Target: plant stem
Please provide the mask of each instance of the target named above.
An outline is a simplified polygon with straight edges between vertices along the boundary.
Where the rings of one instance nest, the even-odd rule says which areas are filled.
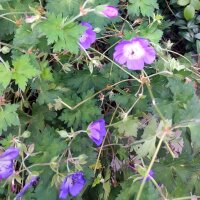
[[[136,199],[136,200],[140,200],[141,195],[145,184],[146,182],[146,178],[147,178],[152,167],[154,163],[156,158],[161,146],[166,134],[166,132],[163,132],[163,133],[162,137],[161,137],[159,142],[156,148],[156,150],[153,156],[149,166],[143,179],[138,193]]]

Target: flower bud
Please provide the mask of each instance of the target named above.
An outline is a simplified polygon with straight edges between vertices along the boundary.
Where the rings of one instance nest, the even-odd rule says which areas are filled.
[[[98,13],[99,13],[103,15],[108,18],[116,18],[118,15],[118,10],[117,8],[113,6],[108,6],[106,5],[102,6],[104,5],[96,7],[97,14]]]

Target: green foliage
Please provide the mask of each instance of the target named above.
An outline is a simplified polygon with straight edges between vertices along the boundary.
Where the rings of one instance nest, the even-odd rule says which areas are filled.
[[[1,25],[0,40],[0,139],[1,148],[0,154],[10,146],[20,148],[20,155],[13,161],[15,173],[2,183],[0,189],[0,199],[14,199],[17,194],[31,175],[38,175],[40,180],[36,186],[29,188],[21,199],[50,199],[54,200],[59,199],[59,190],[62,180],[71,173],[82,170],[86,179],[86,184],[77,199],[135,200],[141,187],[141,181],[156,151],[152,169],[154,173],[153,179],[145,183],[140,199],[149,200],[161,199],[160,189],[167,200],[200,193],[199,175],[200,171],[200,161],[199,157],[200,143],[199,130],[200,126],[199,69],[200,33],[199,0],[181,0],[175,1],[149,0],[131,0],[127,1],[109,0],[48,0],[44,1],[26,0],[0,0],[0,21]],[[117,43],[125,40],[129,40],[137,36],[148,39],[151,47],[156,50],[156,61],[150,64],[145,63],[144,71],[127,69],[126,63],[121,65],[116,65],[113,55]],[[101,118],[105,119],[107,133],[101,145],[97,146],[87,132],[88,125]],[[96,33],[96,40],[92,47],[84,50],[79,47],[79,39],[87,28],[80,25],[82,21],[90,23]],[[106,17],[98,10],[99,6],[103,9],[108,5],[117,7],[120,16],[113,18]],[[98,139],[102,127],[96,124],[94,135]],[[13,194],[10,190],[12,181],[16,190]],[[165,138],[159,143],[163,132],[167,133]],[[138,50],[137,54],[143,53],[137,45]],[[120,49],[126,54],[126,49]],[[172,158],[173,152],[177,158]],[[33,22],[26,20],[33,18]],[[69,199],[73,198],[68,194]]]
[[[131,117],[127,118],[124,119],[124,120],[119,123],[118,122],[115,126],[114,124],[114,127],[117,128],[120,136],[132,136],[137,137],[137,131],[139,124],[138,120],[136,119],[134,119]]]
[[[94,99],[90,99],[92,100],[89,100],[76,109],[72,110],[65,108],[62,112],[61,116],[58,118],[62,121],[69,127],[71,127],[71,126],[75,129],[76,129],[81,126],[82,127],[87,127],[92,120],[90,119],[98,119],[100,116],[100,110],[96,105],[95,106],[96,102]],[[89,91],[85,94],[82,95],[82,97],[77,96],[79,95],[73,94],[69,94],[67,98],[64,98],[64,101],[71,106],[74,106],[87,98],[93,95],[93,90]]]
[[[129,14],[135,16],[139,16],[140,14],[140,13],[144,16],[152,17],[154,12],[154,9],[158,9],[158,5],[157,0],[140,0],[136,1],[132,0],[129,0],[128,11]]]
[[[61,14],[62,16],[66,17],[70,17],[78,14],[79,12],[80,5],[81,5],[83,1],[81,0],[47,0],[46,9],[51,13],[53,13],[57,15]]]
[[[39,75],[40,71],[34,68],[34,67],[31,63],[29,56],[30,55],[23,55],[18,58],[14,60],[13,61],[13,66],[14,66],[13,70],[12,77],[18,85],[21,90],[24,91],[27,84],[28,80],[38,75]]]
[[[48,44],[54,44],[55,42],[54,48],[54,52],[60,51],[63,50],[68,50],[73,53],[77,54],[79,49],[78,46],[78,40],[83,33],[85,29],[85,27],[78,25],[75,23],[71,23],[65,26],[64,25],[64,19],[61,14],[57,15],[56,15],[52,13],[47,13],[46,15],[47,19],[38,24],[38,26],[37,26],[41,33],[47,37]]]
[[[18,116],[18,114],[16,113],[18,106],[17,104],[8,104],[6,105],[1,107],[0,116],[0,136],[2,133],[2,131],[7,131],[7,128],[11,126],[18,126],[20,123]]]
[[[5,89],[9,84],[11,80],[12,76],[12,72],[10,70],[9,64],[8,62],[4,63],[6,64],[0,63],[0,82]]]

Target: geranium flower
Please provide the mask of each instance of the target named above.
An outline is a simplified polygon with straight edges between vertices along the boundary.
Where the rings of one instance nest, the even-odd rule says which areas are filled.
[[[103,11],[99,12],[106,17],[110,18],[114,18],[118,16],[118,9],[116,7],[112,6],[105,6]]]
[[[10,147],[0,156],[0,180],[5,179],[6,179],[13,174],[14,170],[13,167],[14,169],[14,160],[19,154],[19,150],[18,148]]]
[[[60,191],[59,198],[62,199],[66,199],[68,195],[71,195],[73,197],[77,196],[81,191],[85,185],[86,184],[86,180],[84,176],[83,172],[76,172],[66,176],[66,177],[63,182],[61,186]]]
[[[28,189],[38,183],[38,176],[33,176],[30,181],[26,184],[25,185],[22,190],[18,193],[15,199],[17,200],[21,198]]]
[[[156,57],[156,53],[153,47],[151,47],[149,41],[146,39],[140,37],[136,37],[129,41],[125,40],[120,42],[116,45],[114,55],[113,53],[114,60],[120,64],[125,64],[129,70],[142,70],[144,67],[144,63],[149,64],[153,63]]]
[[[81,25],[87,27],[87,28],[82,36],[80,37],[79,41],[81,48],[87,49],[88,48],[95,42],[96,38],[96,34],[93,30],[92,26],[88,23],[86,22],[82,22]]]
[[[88,134],[90,138],[91,140],[92,138],[92,141],[96,143],[97,146],[100,146],[106,133],[105,122],[105,120],[104,119],[100,119],[92,123],[88,126],[88,132],[89,132]]]

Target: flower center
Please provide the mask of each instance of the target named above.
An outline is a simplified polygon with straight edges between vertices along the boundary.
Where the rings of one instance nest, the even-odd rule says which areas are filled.
[[[88,35],[89,34],[85,33],[80,37],[79,41],[82,43],[85,42],[88,36]]]
[[[144,49],[140,44],[139,42],[133,42],[135,43],[125,45],[123,49],[125,57],[126,57],[131,60],[135,59],[139,59],[143,57],[145,53]]]

